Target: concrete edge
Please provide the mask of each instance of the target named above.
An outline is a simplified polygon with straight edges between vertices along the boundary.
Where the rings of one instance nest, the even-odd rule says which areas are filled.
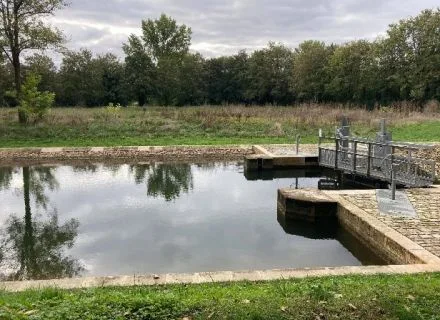
[[[29,147],[7,148],[0,148],[0,153],[17,153],[21,152],[26,153],[26,152],[45,153],[70,152],[82,152],[86,151],[91,152],[97,152],[119,150],[144,151],[162,151],[166,150],[187,149],[201,149],[216,148],[221,149],[230,148],[251,149],[253,145],[243,145],[239,144],[237,145],[180,145],[158,146],[125,146],[95,147]]]
[[[36,281],[4,282],[0,282],[0,290],[12,292],[19,292],[27,290],[37,290],[46,288],[75,289],[101,287],[136,286],[148,286],[161,285],[184,284],[221,283],[243,281],[250,281],[254,282],[293,279],[299,279],[313,277],[346,276],[349,275],[371,275],[386,274],[393,275],[414,274],[434,272],[440,272],[440,265],[419,264],[416,265],[363,266],[339,267],[317,268],[268,270],[260,271],[245,271],[233,272],[229,271],[179,274],[147,275],[120,276],[98,277],[90,277],[71,279],[45,280]]]
[[[85,161],[130,160],[154,159],[167,161],[170,160],[203,160],[207,159],[214,160],[237,160],[242,158],[247,155],[252,154],[253,150],[251,145],[206,146],[200,146],[196,145],[188,146],[150,146],[128,147],[91,147],[69,148],[18,148],[0,149],[0,165],[13,165],[19,163],[59,162],[80,160]]]
[[[365,222],[392,242],[396,243],[407,252],[415,257],[423,263],[440,266],[440,258],[400,233],[366,212],[361,208],[343,198],[344,192],[340,190],[339,194],[333,191],[331,192],[326,192],[331,197],[337,200],[338,204],[346,209],[360,220]]]
[[[273,158],[276,156],[267,150],[267,149],[260,145],[253,145],[252,148],[255,154],[262,154],[269,157]]]

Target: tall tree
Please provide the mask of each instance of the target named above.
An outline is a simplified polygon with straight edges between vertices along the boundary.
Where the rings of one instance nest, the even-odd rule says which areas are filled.
[[[52,59],[48,56],[37,53],[36,54],[29,56],[25,58],[25,66],[24,68],[27,73],[38,75],[42,78],[38,88],[41,91],[57,92],[56,86],[57,82],[56,78],[57,74],[56,66]]]
[[[9,90],[11,90],[12,81],[10,69],[9,65],[6,63],[4,55],[0,53],[0,103],[0,107],[8,105],[8,104],[5,98],[6,94]]]
[[[40,50],[53,46],[59,45],[63,39],[62,33],[48,24],[44,22],[44,18],[54,14],[55,11],[62,8],[68,4],[65,0],[0,0],[0,22],[0,48],[7,57],[13,66],[15,87],[18,96],[21,88],[21,64],[20,57],[23,51],[35,49]]]
[[[180,106],[187,105],[199,105],[204,103],[206,99],[203,80],[204,78],[205,70],[204,68],[205,62],[203,58],[200,54],[190,54],[190,53],[185,56],[183,60],[182,65],[179,70],[179,90],[177,96],[176,104]]]
[[[139,106],[144,106],[153,95],[153,84],[155,81],[155,68],[151,58],[146,49],[141,39],[135,35],[131,35],[128,40],[128,43],[124,44],[123,49],[126,55],[125,62],[125,78],[128,90],[131,98],[137,101]]]
[[[106,105],[110,103],[117,103],[124,104],[126,100],[123,90],[124,72],[124,66],[115,55],[111,54],[99,55],[95,58],[91,51],[83,49],[77,52],[71,51],[65,53],[63,59],[58,77],[59,88],[57,98],[58,102],[65,105],[76,106],[89,106],[89,107]]]
[[[333,99],[340,102],[352,102],[372,104],[378,98],[376,95],[379,90],[378,67],[376,51],[376,44],[363,40],[347,43],[337,48],[329,59],[328,72],[330,79],[326,88],[329,96]]]
[[[162,13],[160,18],[156,20],[147,19],[142,22],[142,37],[131,35],[128,43],[123,46],[128,59],[134,57],[129,54],[136,54],[136,57],[143,59],[143,64],[149,65],[148,57],[154,66],[155,79],[153,96],[157,103],[163,105],[177,104],[179,81],[179,71],[183,63],[185,57],[189,50],[189,46],[191,42],[191,29],[184,25],[178,25],[176,21]]]
[[[225,56],[216,58],[212,58],[206,61],[205,68],[205,84],[208,102],[212,104],[233,103],[246,103],[245,92],[247,87],[248,71],[248,63],[249,57],[245,51],[241,51],[237,54],[232,56]]]
[[[298,99],[308,101],[321,102],[324,98],[325,86],[328,80],[328,74],[326,70],[328,63],[328,61],[334,49],[334,46],[326,46],[324,42],[310,40],[301,43],[297,49],[295,49],[293,73],[293,85],[295,93]]]
[[[69,106],[82,106],[86,105],[88,101],[92,100],[92,92],[96,90],[97,82],[96,77],[92,72],[91,68],[93,56],[91,50],[81,50],[77,52],[71,51],[65,52],[63,58],[58,77],[60,85],[60,92],[58,92],[57,99],[61,104]]]
[[[388,93],[397,99],[401,99],[424,100],[433,98],[440,99],[440,8],[433,10],[424,10],[417,16],[402,20],[396,24],[392,24],[387,32],[388,37],[381,42],[381,73],[387,80]]]
[[[288,104],[293,101],[292,84],[292,79],[291,75],[293,67],[293,54],[291,50],[281,44],[269,43],[268,47],[254,52],[249,60],[249,85],[247,95],[250,99],[258,103],[263,104],[269,103],[272,104]]]

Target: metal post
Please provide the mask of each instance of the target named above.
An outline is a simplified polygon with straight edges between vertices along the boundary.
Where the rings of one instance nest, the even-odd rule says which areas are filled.
[[[338,169],[338,160],[339,144],[339,140],[337,137],[335,140],[336,145],[335,148],[335,169]]]
[[[352,158],[353,156],[352,160],[353,172],[356,173],[357,159],[357,141],[354,141],[353,144],[353,151]]]
[[[301,137],[298,133],[296,136],[296,153],[298,156],[299,152],[299,145],[300,143]]]
[[[397,166],[393,164],[392,167],[392,175],[391,192],[391,196],[392,200],[396,200],[396,172]]]
[[[371,168],[371,164],[372,158],[371,160],[372,144],[370,143],[368,143],[368,157],[367,162],[368,160],[367,167],[367,176],[370,176]]]

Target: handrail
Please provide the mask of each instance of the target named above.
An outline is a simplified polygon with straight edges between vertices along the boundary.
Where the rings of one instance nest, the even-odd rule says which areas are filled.
[[[369,152],[356,152],[357,148],[353,146],[354,149],[350,148],[345,150],[340,150],[337,143],[336,149],[319,146],[319,161],[320,165],[336,169],[369,177],[373,177],[388,182],[392,180],[392,169],[399,169],[394,178],[398,183],[409,186],[422,187],[431,185],[435,180],[435,161],[422,159],[413,157],[409,158],[396,154],[388,154],[381,157],[374,156],[371,151],[371,144],[368,148]],[[405,166],[407,166],[408,170],[404,170]]]
[[[419,144],[403,142],[394,141],[386,142],[379,142],[359,137],[351,137],[346,136],[338,137],[334,137],[320,137],[322,143],[322,140],[328,140],[333,142],[335,141],[342,141],[355,142],[365,144],[369,144],[390,147],[394,147],[402,149],[417,150],[424,150],[431,149],[435,148],[435,145],[429,144]]]
[[[412,155],[411,160],[414,160],[419,161],[431,164],[436,163],[434,160],[427,159],[423,159],[418,157],[413,157]],[[347,149],[347,151],[338,151],[349,155],[353,155],[354,153],[351,149]],[[336,150],[331,148],[325,147],[319,147],[319,149],[331,151],[335,151]],[[357,152],[354,154],[361,156],[368,156],[368,153],[365,153]],[[377,159],[383,159],[383,157],[378,157],[371,155],[370,158]],[[404,157],[397,154],[393,154],[394,157]]]

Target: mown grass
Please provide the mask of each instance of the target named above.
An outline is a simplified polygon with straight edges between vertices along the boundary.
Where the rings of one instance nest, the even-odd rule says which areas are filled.
[[[166,108],[155,107],[141,108],[124,108],[118,111],[101,108],[90,109],[82,108],[56,108],[40,123],[25,126],[18,124],[16,110],[0,108],[0,147],[80,146],[176,145],[208,145],[274,143],[293,143],[296,134],[301,134],[303,143],[316,143],[319,127],[330,135],[339,123],[343,115],[347,115],[351,121],[354,134],[373,137],[378,128],[379,119],[387,118],[395,139],[413,141],[440,141],[440,114],[435,112],[419,112],[400,108],[392,109],[382,109],[369,112],[364,110],[327,105],[302,105],[293,107],[246,107],[242,106]]]
[[[440,319],[440,274],[424,274],[422,275],[382,276],[355,276],[315,278],[254,283],[244,282],[225,284],[179,285],[156,287],[127,287],[86,289],[65,291],[57,289],[50,289],[17,293],[0,292],[0,319],[7,319],[322,319]]]

